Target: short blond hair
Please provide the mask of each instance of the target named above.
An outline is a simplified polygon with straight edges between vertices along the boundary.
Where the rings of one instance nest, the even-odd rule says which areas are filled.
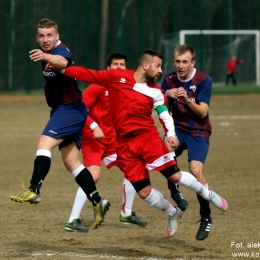
[[[174,58],[175,53],[177,53],[181,55],[187,52],[190,52],[192,56],[192,61],[196,60],[195,59],[195,51],[193,47],[187,44],[181,44],[183,45],[179,45],[174,49],[173,54],[173,60]]]
[[[55,29],[58,33],[58,28],[57,24],[53,21],[47,18],[44,18],[40,20],[36,28],[36,29],[38,33],[38,29],[41,28],[55,28]]]

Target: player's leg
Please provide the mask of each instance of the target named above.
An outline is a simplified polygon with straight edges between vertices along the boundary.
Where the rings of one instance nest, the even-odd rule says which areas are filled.
[[[136,225],[142,227],[146,226],[148,223],[144,220],[139,217],[135,214],[132,209],[135,195],[136,192],[133,186],[128,180],[124,178],[122,190],[123,190],[123,200],[122,204],[121,211],[119,218],[120,223],[125,224],[131,224]]]
[[[179,185],[176,184],[172,182],[167,179],[167,182],[168,188],[170,191],[171,198],[173,199],[177,206],[179,208],[184,212],[188,207],[188,203],[184,196],[179,189]],[[176,135],[180,137],[178,138],[179,142],[179,146],[176,151],[173,151],[173,148],[169,146],[169,143],[167,142],[165,136],[164,138],[164,142],[171,153],[176,162],[177,162],[176,157],[181,155],[182,154],[185,147],[185,144],[181,133],[177,128],[176,131]]]
[[[208,189],[208,184],[203,174],[203,166],[205,162],[208,153],[209,145],[209,141],[207,138],[197,137],[187,135],[186,138],[188,152],[188,156],[189,166],[191,172],[195,177],[204,187]],[[200,205],[200,215],[201,217],[200,222],[200,226],[197,233],[196,238],[198,240],[203,240],[207,238],[209,234],[212,223],[211,211],[209,201],[197,194],[197,198]]]
[[[15,201],[22,202],[39,203],[41,200],[39,193],[42,183],[46,176],[50,168],[51,162],[51,150],[58,145],[61,145],[61,143],[66,143],[66,137],[73,135],[75,133],[81,133],[86,119],[87,113],[86,107],[82,101],[82,104],[75,106],[75,110],[73,106],[61,106],[57,109],[51,111],[51,115],[50,119],[44,129],[40,138],[38,142],[36,156],[31,182],[31,186],[27,190],[23,184],[24,193],[20,195],[16,196],[10,196],[11,199]]]
[[[222,211],[226,211],[228,207],[228,205],[225,199],[213,191],[212,190],[208,190],[207,187],[203,186],[191,173],[183,171],[179,171],[179,169],[177,165],[173,165],[175,166],[170,166],[160,171],[164,176],[174,183],[176,183],[189,189],[198,194],[221,210]]]
[[[64,139],[58,139],[51,136],[44,135],[45,130],[39,139],[37,147],[36,156],[34,163],[34,166],[29,188],[26,188],[24,183],[22,182],[23,193],[19,195],[10,196],[10,199],[16,202],[24,203],[29,202],[32,204],[37,204],[41,202],[40,189],[44,180],[50,169],[51,163],[51,153],[52,149],[59,145]],[[49,122],[47,126],[51,123]]]
[[[203,240],[207,238],[209,234],[212,224],[211,210],[210,208],[209,201],[208,201],[199,195],[197,193],[197,198],[200,205],[200,214],[201,218],[199,222],[200,222],[200,226],[196,235],[196,239],[199,240]],[[203,163],[193,160],[194,161],[190,161],[190,168],[191,172],[202,184],[207,190],[208,188],[208,184],[202,172],[203,168]]]
[[[151,187],[149,174],[147,165],[143,162],[147,159],[151,159],[152,160],[158,158],[156,153],[161,152],[156,149],[158,140],[153,143],[151,140],[154,141],[154,137],[160,140],[161,144],[162,141],[156,130],[155,130],[134,138],[125,140],[118,138],[117,145],[116,143],[118,157],[117,162],[118,162],[118,166],[125,174],[125,178],[131,182],[139,196],[142,199],[150,206],[160,210],[165,211],[168,215],[168,225],[167,230],[169,236],[173,236],[176,232],[178,227],[177,222],[179,217],[182,214],[180,210],[176,208],[167,200],[164,197],[160,192],[152,188]],[[164,145],[164,149],[167,150],[167,149]],[[143,157],[143,160],[139,159]]]
[[[144,200],[149,206],[153,207],[162,211],[165,211],[168,215],[167,235],[170,236],[174,236],[176,233],[178,229],[178,219],[182,217],[182,212],[179,208],[175,207],[165,198],[161,192],[151,187],[152,186],[147,183],[150,183],[150,180],[146,178],[147,179],[140,180],[134,183],[133,184],[140,198]]]
[[[143,227],[147,225],[146,221],[138,217],[132,209],[136,191],[132,185],[128,180],[124,178],[122,186],[123,196],[121,210],[121,214],[120,212],[119,219],[120,223],[125,224],[131,224]],[[102,157],[103,162],[106,166],[110,170],[113,166],[117,165],[117,155],[115,149],[115,139],[111,139],[110,143],[106,145],[106,148]]]
[[[80,215],[83,208],[88,199],[85,193],[82,189],[83,188],[79,187],[76,193],[75,199],[74,202],[69,219],[68,220],[65,225],[65,230],[70,231],[86,232],[89,230],[85,227],[81,223]],[[94,166],[96,165],[87,167],[88,171],[89,170],[93,177],[95,184],[99,178],[101,170],[101,166]]]
[[[69,145],[61,149],[63,161],[65,165],[68,170],[74,176],[75,180],[85,193],[90,201],[92,202],[95,217],[94,222],[91,229],[96,229],[103,222],[106,212],[109,208],[110,204],[106,199],[101,198],[97,190],[92,176],[89,170],[83,166],[80,162],[78,157],[79,155],[79,151],[77,146],[74,142]]]
[[[226,85],[228,85],[230,77],[230,74],[228,72],[226,75]]]
[[[82,153],[84,164],[91,173],[95,183],[99,180],[100,175],[101,171],[102,154],[104,153],[104,148],[102,144],[92,139],[83,138],[82,143]],[[70,216],[65,226],[65,230],[72,231],[86,232],[89,230],[81,224],[80,215],[84,205],[88,199],[84,191],[80,186],[77,191],[72,209]]]
[[[88,231],[87,227],[83,226],[81,222],[80,215],[81,212],[83,207],[87,200],[87,198],[86,194],[82,189],[80,186],[77,191],[73,206],[71,212],[70,216],[68,220],[65,225],[64,229],[68,231],[81,232],[88,232]]]
[[[233,85],[236,85],[237,84],[234,73],[232,73],[232,79]]]

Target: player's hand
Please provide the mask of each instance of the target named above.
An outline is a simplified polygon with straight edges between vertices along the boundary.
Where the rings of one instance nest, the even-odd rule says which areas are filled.
[[[165,92],[166,97],[173,98],[173,99],[177,99],[178,98],[177,93],[177,88],[172,88],[174,89],[170,89]]]
[[[42,50],[38,49],[34,49],[29,52],[30,56],[30,59],[34,61],[34,62],[46,60],[46,55]]]
[[[45,68],[46,71],[51,71],[55,68],[53,66],[48,63]]]
[[[178,98],[182,99],[186,102],[190,101],[189,100],[189,98],[188,98],[186,90],[182,87],[179,87],[177,90],[177,94]]]
[[[179,145],[179,141],[177,137],[178,136],[168,136],[170,137],[166,137],[166,141],[168,144],[167,146],[169,147],[170,145],[171,151],[176,151],[174,150],[178,149]]]
[[[99,126],[97,125],[93,130],[94,139],[98,141],[102,141],[104,138],[105,137],[103,132]]]

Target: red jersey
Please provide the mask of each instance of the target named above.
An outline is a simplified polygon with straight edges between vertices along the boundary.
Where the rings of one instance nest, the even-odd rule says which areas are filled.
[[[165,99],[163,94],[161,88],[154,83],[136,83],[134,76],[134,70],[124,70],[120,69],[104,70],[97,71],[78,66],[72,66],[63,70],[66,75],[80,80],[97,84],[107,88],[109,92],[110,108],[113,122],[117,137],[122,137],[129,133],[137,130],[150,131],[154,125],[154,121],[152,117],[152,110],[160,106],[165,104]],[[173,120],[168,111],[159,114],[160,120],[164,127],[167,136],[174,136],[175,134]]]
[[[231,72],[229,73],[234,73],[236,69],[236,65],[243,63],[240,61],[242,60],[234,60],[230,59],[229,61],[228,59],[227,66],[227,71]]]
[[[103,141],[110,140],[115,134],[113,123],[110,111],[109,95],[107,89],[99,85],[95,84],[90,84],[83,93],[83,100],[89,110],[89,111],[85,126],[83,130],[83,138],[93,139],[93,131],[90,127],[93,122],[97,123],[103,132],[105,136]]]

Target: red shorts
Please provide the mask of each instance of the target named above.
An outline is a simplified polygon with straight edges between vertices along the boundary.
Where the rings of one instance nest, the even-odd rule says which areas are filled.
[[[94,165],[101,166],[102,162],[102,160],[105,165],[109,169],[115,165],[117,165],[117,156],[115,150],[115,143],[113,138],[113,141],[108,143],[106,142],[100,142],[93,139],[83,139],[82,142],[82,154],[85,167],[88,167]]]
[[[149,171],[159,171],[165,169],[170,166],[176,164],[176,162],[173,158],[168,149],[161,138],[155,126],[152,130],[131,138],[127,138],[117,137],[116,141],[117,163],[120,170],[124,172],[125,178],[133,184],[137,181],[144,179],[149,178]]]

